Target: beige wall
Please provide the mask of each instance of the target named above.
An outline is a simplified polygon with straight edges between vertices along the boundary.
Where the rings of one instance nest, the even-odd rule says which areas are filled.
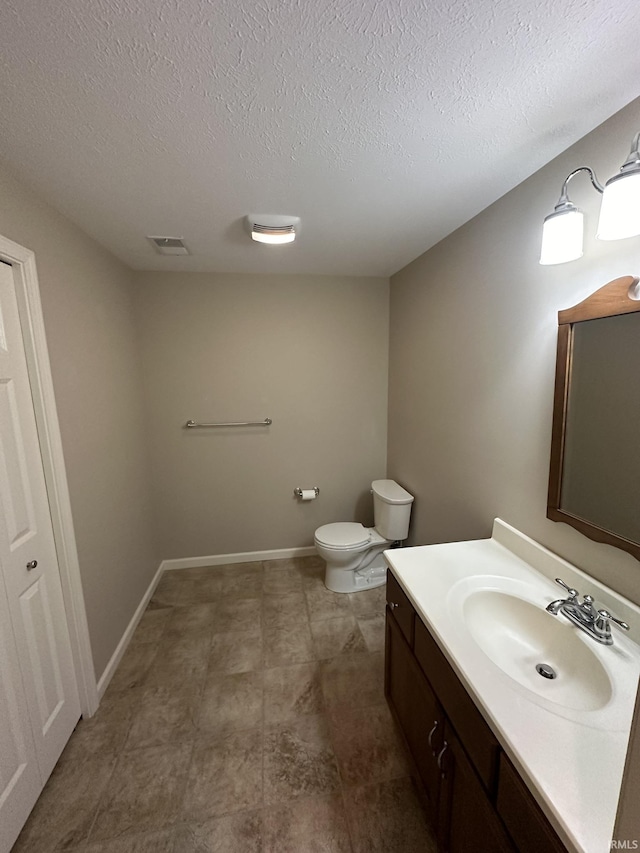
[[[640,101],[636,101],[463,227],[392,277],[391,290],[388,475],[401,481],[416,496],[410,542],[419,544],[489,536],[493,518],[499,516],[631,599],[640,604],[640,562],[619,550],[592,542],[569,527],[546,519],[547,488],[558,310],[571,306],[608,281],[624,274],[640,275],[640,237],[606,244],[594,238],[600,199],[583,174],[572,181],[569,195],[586,213],[585,255],[578,262],[552,267],[538,265],[542,221],[557,201],[562,182],[570,171],[583,164],[592,166],[603,181],[619,171],[638,126]]]
[[[143,354],[147,417],[146,431],[153,458],[153,488],[162,557],[167,558],[214,555],[312,545],[316,527],[336,520],[371,522],[370,482],[386,472],[386,438],[389,284],[387,279],[298,276],[149,273],[136,274],[136,314]],[[259,420],[273,418],[272,427],[187,431],[185,421]],[[320,498],[303,504],[293,497],[294,487],[320,486]]]
[[[131,272],[93,241],[0,167],[0,234],[35,252],[50,357],[68,479],[96,675],[100,677],[160,562],[153,543],[148,478],[148,461],[142,425],[139,360],[131,303]]]
[[[546,268],[538,264],[541,223],[556,203],[563,180],[577,166],[591,165],[602,181],[617,173],[628,152],[633,135],[640,129],[639,114],[640,101],[636,101],[391,279],[388,475],[400,480],[415,496],[410,542],[419,544],[490,536],[492,519],[497,515],[634,601],[640,604],[640,562],[616,548],[594,543],[566,525],[545,519],[554,378],[557,311],[574,305],[603,284],[621,275],[640,275],[640,237],[606,244],[594,239],[600,200],[583,175],[572,180],[569,197],[586,212],[585,256],[574,263]],[[640,737],[633,738],[621,798],[616,839],[640,841],[640,816],[637,806],[640,787]]]

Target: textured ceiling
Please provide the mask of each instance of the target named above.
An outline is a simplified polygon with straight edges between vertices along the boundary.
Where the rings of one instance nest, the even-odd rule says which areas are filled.
[[[4,0],[0,9],[3,46],[0,56],[0,156],[40,193],[132,267],[148,269],[386,275],[398,270],[640,94],[640,4],[635,0],[287,0]],[[241,227],[242,216],[252,212],[295,214],[303,219],[299,240],[291,246],[271,248],[252,243]],[[145,235],[183,236],[193,254],[189,257],[160,257],[146,241]],[[621,161],[630,140],[621,140]]]

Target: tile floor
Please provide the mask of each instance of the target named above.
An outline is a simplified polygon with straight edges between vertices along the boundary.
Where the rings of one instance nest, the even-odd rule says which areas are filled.
[[[167,572],[161,580],[94,718],[80,722],[14,848],[15,853],[308,853],[434,853],[435,847],[420,805],[410,767],[383,695],[384,587],[347,596],[334,594],[324,588],[322,560],[311,557]]]

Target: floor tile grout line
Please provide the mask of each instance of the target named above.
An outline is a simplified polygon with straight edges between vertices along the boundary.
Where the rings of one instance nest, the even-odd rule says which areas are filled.
[[[123,751],[122,749],[114,762],[111,772],[102,789],[97,801],[96,808],[87,834],[84,839],[85,847],[89,844],[98,818],[104,807],[104,799],[107,791],[115,774],[116,770],[120,763]]]
[[[341,789],[341,798],[342,806],[349,842],[351,853],[356,853],[356,849],[352,824],[347,805],[346,790],[343,786]]]
[[[194,761],[194,757],[196,750],[196,741],[194,740],[191,745],[190,755],[185,774],[185,778],[183,790],[180,800],[180,808],[178,812],[179,817],[175,823],[178,823],[180,818],[184,817],[185,803],[189,787],[189,783],[191,776],[191,771]]]
[[[113,753],[114,761],[111,771],[103,786],[101,793],[98,798],[92,820],[83,844],[88,844],[92,834],[98,817],[104,804],[103,802],[106,792],[126,750],[126,746],[133,724],[133,715],[132,713],[127,726],[127,734],[122,738],[122,743],[118,750]]]

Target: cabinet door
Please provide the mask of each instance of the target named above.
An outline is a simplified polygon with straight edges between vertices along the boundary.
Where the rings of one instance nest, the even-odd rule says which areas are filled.
[[[516,849],[512,844],[483,787],[451,727],[447,725],[445,739],[439,762],[442,775],[442,789],[439,812],[439,840],[442,850],[451,853],[468,853],[475,850],[485,853],[516,853]]]
[[[442,705],[447,716],[465,747],[467,754],[490,796],[494,794],[497,782],[498,758],[500,752],[498,742],[469,695],[450,665],[431,634],[419,618],[416,618],[414,637],[414,650],[415,656]]]
[[[385,689],[388,702],[402,730],[424,786],[427,802],[427,808],[434,826],[437,818],[440,775],[435,757],[442,748],[444,723],[441,709],[410,649],[399,626],[388,609],[386,624]]]
[[[562,853],[566,850],[554,830],[509,760],[503,753],[501,757],[497,802],[497,810],[515,843],[521,853]]]

